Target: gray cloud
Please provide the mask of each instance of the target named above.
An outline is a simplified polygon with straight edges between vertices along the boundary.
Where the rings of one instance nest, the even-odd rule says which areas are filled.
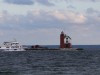
[[[49,1],[51,0],[4,0],[4,2],[13,4],[22,5],[32,5],[37,2],[38,3],[42,5],[49,6],[54,6],[55,4],[51,2]],[[54,0],[52,1],[59,2],[64,1],[68,3],[73,2],[75,1],[73,0]],[[100,0],[78,0],[76,1],[81,1],[86,2],[87,1],[98,2]],[[72,5],[71,7],[73,8]]]
[[[25,15],[9,15],[9,13],[7,13],[7,12],[3,14],[2,18],[0,20],[0,29],[7,30],[16,30],[14,31],[22,29],[29,30],[39,29],[52,28],[56,28],[57,26],[57,24],[60,26],[59,22],[60,23],[58,20],[52,18],[54,17],[47,15],[47,12],[40,11],[40,15],[36,15],[34,11],[29,12],[27,15],[23,16]],[[58,21],[58,23],[56,23],[55,25],[55,20],[57,22]]]
[[[31,5],[35,3],[31,0],[3,0],[7,3],[9,3],[22,5]]]
[[[34,0],[37,2],[43,5],[49,6],[53,6],[55,5],[48,0]]]
[[[36,2],[43,5],[48,6],[54,6],[54,4],[47,0],[4,0],[4,2],[13,4],[22,5],[31,5],[35,3]]]
[[[100,23],[100,19],[99,15],[100,17],[99,13],[87,15],[89,14],[87,13],[84,15],[77,13],[73,12],[55,11],[49,12],[40,10],[38,11],[31,11],[26,14],[28,15],[10,15],[7,11],[2,13],[1,12],[0,21],[0,28],[7,29],[7,28],[10,29],[27,29],[31,30],[29,29],[45,28],[65,28],[67,25],[67,28],[69,28],[76,25],[78,26],[83,25],[87,25],[85,26],[90,25],[94,25],[92,24],[97,25],[99,25]]]
[[[75,6],[71,5],[67,6],[68,9],[76,9]]]
[[[85,19],[84,16],[80,14],[79,16],[77,13],[69,12],[54,11],[50,12],[40,10],[38,11],[31,11],[24,16],[25,15],[8,15],[10,14],[6,12],[6,13],[1,14],[2,16],[0,19],[0,28],[3,29],[1,28],[16,29],[27,29],[31,30],[29,29],[44,28],[65,28],[67,25],[67,29],[73,25],[85,23],[84,22]]]
[[[55,27],[56,29],[57,25],[61,26],[60,25],[59,19],[58,21],[55,17],[54,19],[53,16],[46,15],[49,13],[41,11],[38,13],[42,13],[39,15],[34,14],[37,13],[33,11],[33,12],[28,13],[26,16],[20,15],[9,15],[7,12],[3,14],[3,15],[0,21],[0,28],[3,29],[8,29],[6,30],[13,29],[29,29],[44,28],[51,28]],[[58,23],[55,23],[56,22]]]
[[[99,13],[99,11],[92,8],[88,8],[86,11],[86,13],[91,14],[95,14]]]

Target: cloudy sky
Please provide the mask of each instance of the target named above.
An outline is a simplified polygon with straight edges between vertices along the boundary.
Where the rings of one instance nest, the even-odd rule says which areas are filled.
[[[81,45],[88,44],[100,44],[100,5],[100,0],[0,0],[0,43],[11,40],[16,39],[23,44],[31,44],[52,45],[59,45],[59,35],[61,31],[63,31],[72,38],[72,44],[77,45],[75,44]]]

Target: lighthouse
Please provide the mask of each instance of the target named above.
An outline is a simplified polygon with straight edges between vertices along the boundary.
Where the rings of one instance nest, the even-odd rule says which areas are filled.
[[[63,30],[60,35],[60,48],[65,48],[65,43],[64,42],[65,36]]]
[[[60,48],[71,48],[72,47],[70,41],[68,40],[72,40],[71,39],[68,35],[64,34],[63,30],[60,35]]]

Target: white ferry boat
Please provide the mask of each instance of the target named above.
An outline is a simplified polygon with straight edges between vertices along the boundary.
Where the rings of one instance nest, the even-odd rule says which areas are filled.
[[[15,41],[8,42],[4,42],[2,46],[0,46],[0,51],[25,51],[23,47],[21,47],[23,46],[19,44],[19,41],[18,43],[15,39]]]

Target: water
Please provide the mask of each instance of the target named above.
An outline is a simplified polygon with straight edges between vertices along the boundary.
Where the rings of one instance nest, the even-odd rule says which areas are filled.
[[[45,51],[47,50],[41,51],[42,50],[36,51],[31,51],[15,52],[0,52],[0,75],[99,75],[100,73],[100,52],[99,47],[98,45],[98,50],[97,48],[96,50],[97,46],[95,46],[95,50],[94,51],[91,47],[87,49],[86,45],[84,48],[86,48],[85,50],[81,51],[51,51],[49,50]]]

